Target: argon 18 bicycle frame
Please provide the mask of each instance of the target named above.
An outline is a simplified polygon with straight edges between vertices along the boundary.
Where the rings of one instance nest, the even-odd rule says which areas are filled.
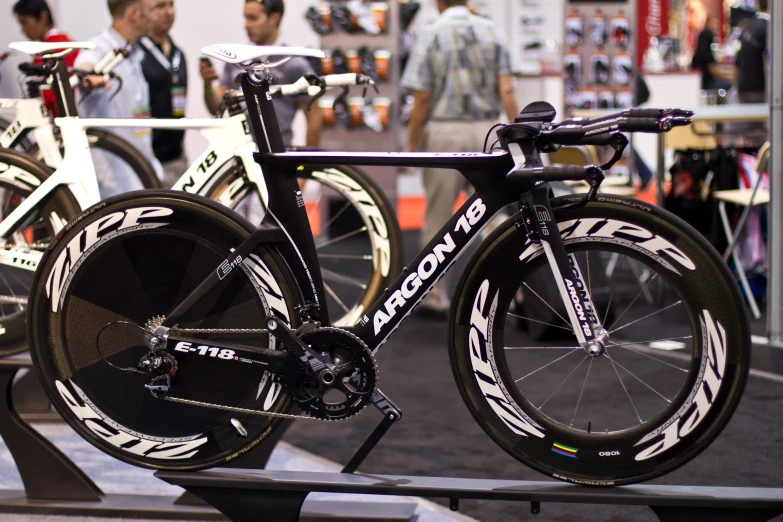
[[[505,151],[493,154],[477,153],[405,153],[286,152],[269,92],[268,79],[255,80],[245,73],[242,80],[252,132],[260,151],[254,158],[262,166],[269,195],[269,211],[255,232],[234,250],[227,262],[232,266],[244,259],[261,243],[274,243],[296,277],[307,309],[303,310],[305,317],[319,322],[325,326],[330,325],[325,303],[325,295],[315,245],[295,174],[299,165],[337,166],[342,165],[402,166],[456,169],[476,188],[474,193],[377,301],[350,330],[364,341],[374,353],[445,273],[480,230],[506,205],[520,201],[521,193],[532,204],[542,206],[549,211],[533,218],[538,229],[556,227],[549,204],[549,186],[545,182],[534,187],[532,181],[512,184],[505,175],[515,166],[511,154]],[[218,268],[173,311],[166,316],[163,327],[171,327],[208,292],[229,278]],[[569,263],[558,234],[547,242],[555,242],[553,270],[558,270],[561,277],[567,278],[572,270],[562,271]],[[526,164],[539,163],[536,150],[525,150]],[[575,176],[552,179],[580,179]]]

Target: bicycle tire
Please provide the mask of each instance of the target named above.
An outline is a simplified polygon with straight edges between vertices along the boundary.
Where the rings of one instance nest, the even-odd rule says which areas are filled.
[[[5,207],[9,201],[6,191],[12,189],[14,195],[27,196],[51,175],[52,170],[26,154],[8,149],[0,149],[0,190],[3,190],[3,213],[12,209]],[[51,238],[68,222],[78,214],[80,209],[77,201],[68,189],[61,186],[38,207],[44,211],[40,214],[48,217],[47,221],[41,220],[41,224],[46,228],[44,235]],[[22,308],[0,316],[0,357],[16,354],[27,349],[26,328],[26,310]],[[9,271],[9,279],[17,280],[21,284],[30,284],[33,277],[18,269],[3,265],[0,269],[0,273]],[[6,274],[1,274],[0,281],[7,283]],[[35,219],[27,228],[33,227],[39,220]],[[4,312],[4,307],[0,307],[0,313]]]
[[[118,318],[142,326],[156,315],[165,313],[191,292],[255,227],[216,202],[178,191],[138,191],[110,198],[79,215],[72,229],[52,242],[34,279],[28,326],[33,362],[51,401],[69,426],[96,447],[118,459],[143,468],[189,470],[221,465],[247,452],[274,430],[282,419],[172,403],[155,398],[143,387],[149,378],[117,369],[138,364],[138,354],[149,350],[131,338],[139,329],[117,321]],[[183,328],[262,328],[262,320],[269,312],[294,327],[299,325],[295,307],[301,303],[292,277],[275,250],[261,246],[236,266],[236,272],[219,290],[213,291],[178,322]],[[215,357],[179,357],[179,371],[173,377],[203,401],[286,413],[292,403],[283,386],[269,378],[266,372],[219,353],[223,371],[215,370]],[[205,342],[243,334],[246,341],[261,341],[271,348],[279,346],[266,333],[249,338],[245,334],[224,332],[196,336]],[[93,237],[91,246],[77,254],[72,250],[72,241]],[[240,436],[232,425],[236,418],[247,432]]]
[[[90,147],[103,150],[116,156],[128,165],[139,179],[145,189],[160,189],[162,185],[152,164],[132,145],[126,140],[117,135],[102,129],[88,128],[86,132]],[[33,157],[40,157],[38,144],[33,144],[28,152]]]
[[[372,272],[360,278],[365,287],[361,292],[350,294],[337,302],[336,290],[327,289],[332,324],[339,326],[353,326],[399,275],[405,262],[401,232],[393,207],[381,188],[363,170],[350,166],[323,168],[301,165],[296,174],[300,180],[314,180],[343,197],[358,214],[369,231],[372,255]],[[246,195],[249,184],[243,183],[242,172],[232,167],[224,170],[220,177],[207,189],[206,196],[232,208],[236,208],[239,203]],[[321,254],[320,262],[325,279],[325,286],[329,286],[329,261]],[[331,312],[332,308],[338,310],[337,314]]]
[[[591,280],[591,294],[607,293],[615,299],[613,324],[602,323],[610,334],[605,353],[592,358],[577,344],[572,332],[567,341],[545,347],[514,334],[517,314],[508,311],[521,288],[525,299],[547,302],[523,283],[537,276],[553,278],[540,244],[531,244],[517,214],[491,235],[470,261],[457,290],[449,337],[451,366],[464,401],[474,417],[491,438],[515,459],[551,477],[584,485],[608,486],[641,482],[666,474],[692,459],[709,445],[729,421],[741,397],[750,367],[750,334],[747,313],[734,278],[718,254],[692,226],[656,207],[625,197],[602,195],[582,207],[573,195],[552,200],[554,213],[568,252],[573,255],[586,281],[590,280],[584,269],[593,259],[605,260],[611,285],[596,289]],[[664,356],[664,351],[653,349],[667,339],[655,339],[684,333],[682,337],[669,337],[668,345],[685,345],[685,354]],[[643,288],[631,267],[650,270]],[[651,304],[647,300],[645,289],[660,293]],[[611,314],[608,304],[605,312],[594,307],[599,318]],[[605,385],[596,387],[595,378],[605,377]],[[559,293],[552,301],[561,302]]]

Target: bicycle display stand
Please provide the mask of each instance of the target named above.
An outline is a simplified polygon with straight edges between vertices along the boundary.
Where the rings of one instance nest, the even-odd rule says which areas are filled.
[[[30,358],[0,359],[0,434],[15,462],[24,486],[24,490],[0,490],[0,513],[33,514],[136,518],[160,518],[174,520],[225,520],[225,516],[196,497],[186,493],[179,497],[106,494],[75,464],[51,443],[25,422],[17,413],[12,394],[21,379],[14,385],[14,378],[20,369],[30,369],[29,375],[36,377]],[[397,504],[396,510],[387,508],[388,504],[314,501],[304,505],[301,519],[316,522],[331,520],[371,520],[375,522],[401,522],[409,519],[414,509],[410,504]],[[288,426],[284,424],[269,437],[246,455],[236,460],[231,466],[264,468],[273,449]],[[37,379],[30,378],[24,388],[37,384]]]
[[[31,368],[27,373],[20,377],[15,379],[13,394],[13,398],[15,410],[24,421],[29,422],[57,422],[63,420],[56,411],[52,409],[51,404],[43,388],[35,371]]]
[[[235,522],[258,520],[262,513],[266,519],[282,522],[300,521],[301,505],[310,492],[322,492],[450,498],[452,510],[458,508],[458,499],[482,499],[531,502],[531,509],[534,514],[540,513],[542,503],[573,503],[639,505],[650,507],[662,522],[765,522],[783,513],[783,489],[638,485],[609,488],[592,488],[555,482],[524,481],[337,473],[291,472],[259,470],[212,470],[197,472],[158,472],[154,475],[169,483],[182,487],[207,501]]]

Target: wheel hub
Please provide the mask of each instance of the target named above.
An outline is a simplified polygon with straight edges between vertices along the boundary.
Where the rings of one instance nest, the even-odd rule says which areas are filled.
[[[603,355],[606,350],[606,344],[609,339],[609,334],[607,330],[600,326],[593,327],[595,337],[593,341],[586,343],[584,347],[585,351],[592,357],[597,357]]]

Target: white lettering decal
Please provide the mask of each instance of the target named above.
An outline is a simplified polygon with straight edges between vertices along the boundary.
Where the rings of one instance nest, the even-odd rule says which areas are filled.
[[[692,433],[703,421],[716,401],[718,394],[723,383],[726,364],[726,349],[727,343],[725,330],[720,323],[716,323],[708,310],[703,310],[701,320],[702,336],[704,345],[703,349],[707,356],[707,360],[702,363],[700,374],[696,381],[695,393],[689,397],[675,415],[660,428],[647,435],[638,442],[636,446],[657,438],[662,434],[663,438],[636,455],[635,460],[640,461],[654,457],[670,449],[681,441],[683,437]]]
[[[118,425],[110,423],[104,415],[87,402],[83,403],[74,396],[63,381],[56,380],[55,386],[66,404],[79,420],[83,421],[85,426],[96,435],[113,446],[124,451],[140,456],[159,459],[186,459],[194,456],[202,445],[208,442],[208,438],[201,435],[181,439],[169,439],[158,437],[152,437],[125,429],[121,429]],[[77,391],[76,385],[72,384]]]
[[[471,312],[471,329],[469,333],[469,342],[471,363],[478,386],[490,406],[504,424],[515,433],[526,437],[530,435],[543,438],[544,434],[542,430],[511,404],[498,380],[484,344],[488,343],[489,337],[490,312],[484,315],[483,311],[486,305],[490,285],[489,280],[485,280],[478,288]],[[497,304],[498,295],[496,293],[493,303],[493,311]]]
[[[59,255],[47,279],[46,288],[47,296],[50,300],[50,306],[53,313],[58,313],[63,290],[72,269],[84,254],[117,232],[139,226],[150,228],[165,226],[164,222],[139,222],[148,219],[169,216],[173,214],[173,209],[162,207],[138,207],[107,215],[91,223],[76,235]],[[121,227],[115,226],[122,221]]]

